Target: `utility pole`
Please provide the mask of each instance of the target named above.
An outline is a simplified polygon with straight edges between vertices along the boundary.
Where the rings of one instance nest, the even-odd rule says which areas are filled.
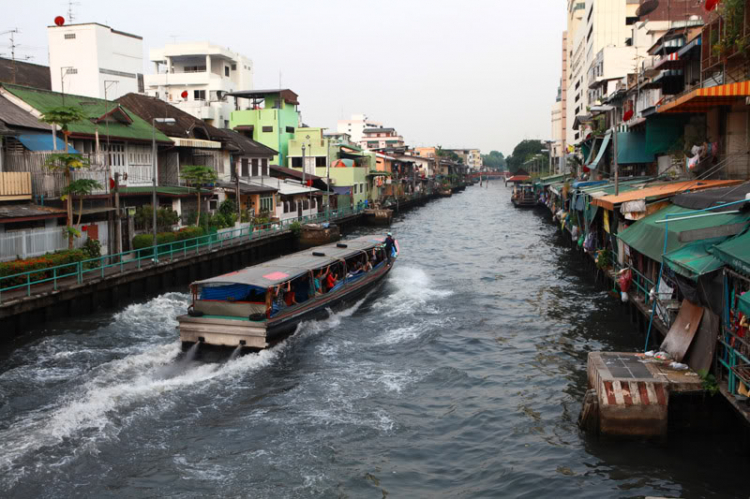
[[[241,206],[240,190],[239,173],[236,162],[234,166],[235,193],[236,199],[238,219],[238,223],[242,223],[241,220],[242,211]]]
[[[302,145],[302,186],[306,185],[306,178],[305,174],[306,164],[306,159],[305,157],[306,147],[304,143]],[[303,215],[304,217],[304,203],[303,206]]]

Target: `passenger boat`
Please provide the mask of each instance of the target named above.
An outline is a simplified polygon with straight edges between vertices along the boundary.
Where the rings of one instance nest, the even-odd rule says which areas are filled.
[[[269,347],[273,342],[293,332],[299,322],[326,314],[328,309],[341,303],[360,297],[380,283],[392,269],[399,252],[397,241],[390,262],[386,256],[383,237],[364,236],[356,239],[320,246],[220,276],[195,282],[191,286],[192,301],[187,314],[178,317],[180,338],[185,348],[198,342],[209,345],[261,349]],[[335,285],[325,292],[315,294],[313,282],[327,268],[340,277]],[[288,289],[296,303],[288,305],[276,295],[279,289]],[[365,266],[364,270],[356,272],[360,265]]]
[[[534,191],[533,185],[529,184],[516,184],[514,187],[511,200],[515,207],[534,207],[537,203],[537,198]]]
[[[449,187],[447,188],[441,189],[438,191],[438,195],[444,197],[451,197],[453,193],[451,188]]]

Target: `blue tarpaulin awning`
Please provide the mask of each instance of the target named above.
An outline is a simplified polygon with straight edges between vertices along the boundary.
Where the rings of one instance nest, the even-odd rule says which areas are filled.
[[[654,155],[646,152],[646,135],[642,133],[630,132],[620,132],[617,136],[617,152],[618,164],[624,165],[635,164],[650,163],[655,160]]]
[[[53,135],[51,134],[23,134],[16,137],[22,143],[24,147],[31,151],[53,151]],[[59,136],[56,137],[57,151],[62,153],[65,149],[65,143]],[[80,153],[71,146],[69,146],[69,153],[76,154]]]

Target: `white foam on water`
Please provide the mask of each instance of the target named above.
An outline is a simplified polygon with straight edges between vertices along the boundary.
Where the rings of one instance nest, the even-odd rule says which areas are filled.
[[[414,267],[397,267],[389,278],[391,286],[395,286],[396,291],[374,303],[373,307],[386,316],[393,317],[411,315],[416,311],[420,311],[426,308],[430,302],[451,296],[454,291],[435,288],[429,275],[423,269]]]
[[[83,451],[96,453],[96,447],[99,442],[117,437],[123,425],[130,421],[128,410],[144,415],[163,413],[176,401],[165,396],[182,389],[209,390],[219,381],[224,385],[237,381],[239,375],[259,369],[272,363],[287,346],[283,342],[271,349],[237,358],[222,364],[198,364],[169,377],[164,377],[164,368],[175,361],[180,350],[180,343],[175,343],[158,346],[146,352],[132,355],[100,366],[95,377],[75,391],[67,394],[51,407],[25,414],[23,418],[16,421],[5,431],[0,432],[0,470],[13,482],[23,475],[25,468],[15,466],[24,456],[64,442],[71,442],[75,445],[74,456]],[[37,460],[37,468],[45,466]]]

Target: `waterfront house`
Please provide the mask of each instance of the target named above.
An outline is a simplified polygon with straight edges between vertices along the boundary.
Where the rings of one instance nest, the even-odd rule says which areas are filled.
[[[299,103],[297,94],[289,89],[277,89],[275,90],[252,90],[231,92],[226,96],[242,99],[248,99],[250,103],[248,109],[237,109],[231,113],[230,128],[248,137],[277,151],[272,163],[287,166],[288,141],[295,135],[296,128],[300,126]]]

